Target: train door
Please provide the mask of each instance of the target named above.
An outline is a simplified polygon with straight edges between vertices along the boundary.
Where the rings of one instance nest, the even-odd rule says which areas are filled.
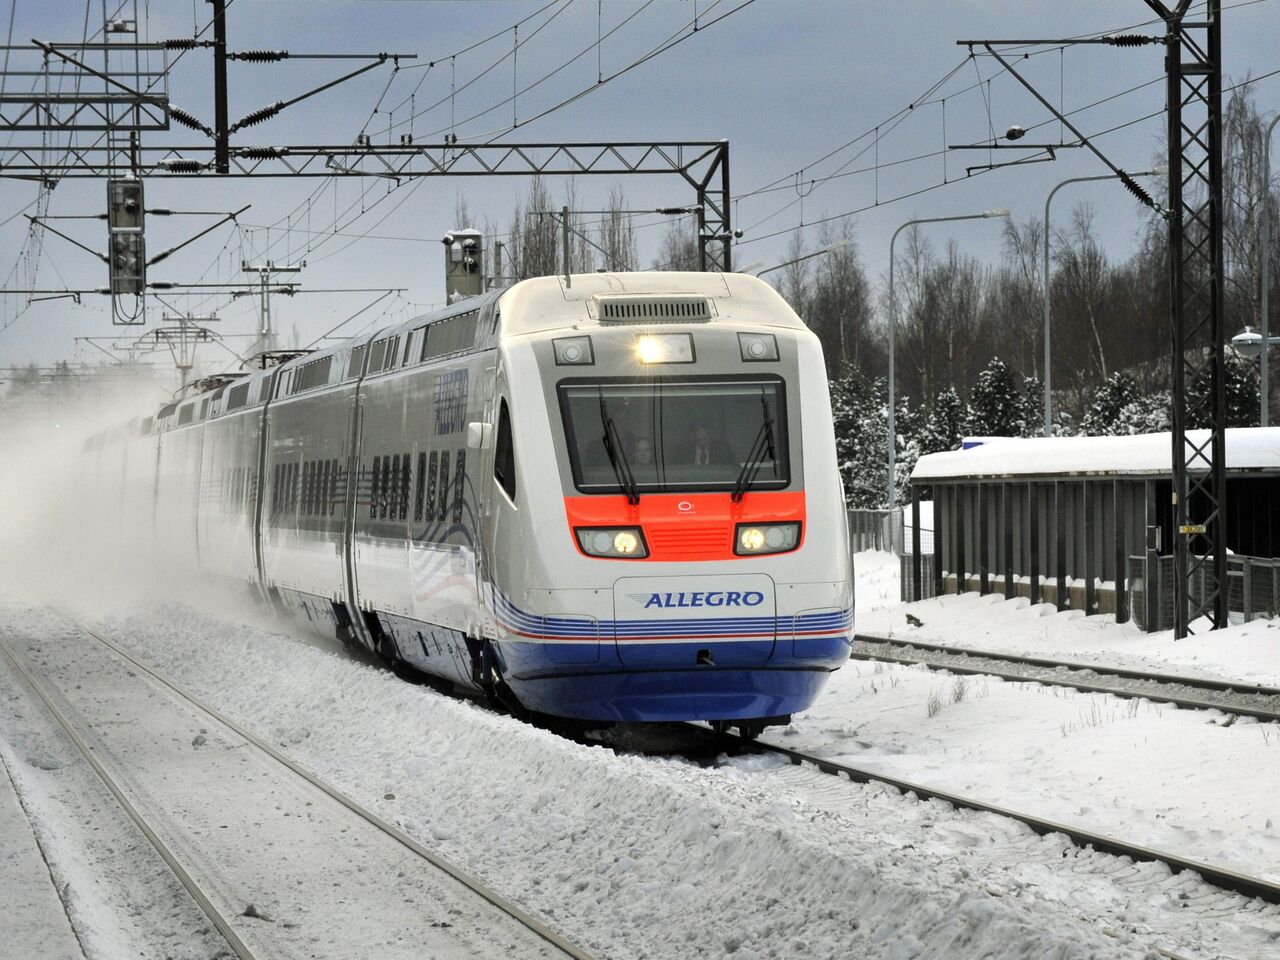
[[[497,625],[492,588],[493,571],[489,559],[494,556],[496,544],[489,542],[493,526],[495,438],[503,425],[499,423],[499,416],[507,416],[505,424],[508,435],[510,428],[506,402],[499,397],[499,374],[495,354],[489,354],[481,361],[483,365],[479,373],[480,420],[467,425],[467,446],[476,462],[469,487],[474,493],[474,525],[473,534],[477,624],[476,635],[491,639],[497,638]]]
[[[350,402],[350,438],[346,460],[345,512],[342,539],[343,562],[347,589],[347,611],[354,638],[368,649],[376,650],[376,641],[361,611],[355,551],[355,525],[359,501],[362,449],[365,441],[364,430],[366,392],[365,383],[361,378],[353,391]]]

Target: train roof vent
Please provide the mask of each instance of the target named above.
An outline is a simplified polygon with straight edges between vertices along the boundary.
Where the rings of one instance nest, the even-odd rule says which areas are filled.
[[[602,323],[672,323],[709,322],[715,315],[715,308],[710,299],[703,296],[679,295],[674,296],[598,295],[592,298],[596,317]]]

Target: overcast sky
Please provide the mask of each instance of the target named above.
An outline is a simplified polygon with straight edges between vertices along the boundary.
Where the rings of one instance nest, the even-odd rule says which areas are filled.
[[[1086,150],[1061,150],[1059,160],[965,178],[965,166],[987,162],[987,152],[939,152],[945,143],[975,142],[1016,123],[1030,128],[1050,116],[989,59],[968,60],[957,39],[1067,37],[1149,22],[1150,9],[1140,1],[882,0],[618,0],[378,2],[232,0],[227,17],[231,49],[287,49],[294,53],[416,53],[398,72],[384,65],[238,134],[237,144],[349,143],[364,128],[377,143],[411,132],[417,142],[438,143],[451,129],[462,141],[730,140],[734,226],[745,231],[734,254],[737,267],[778,264],[796,227],[849,211],[864,263],[880,279],[887,266],[889,236],[904,220],[1010,207],[1018,220],[1042,216],[1045,194],[1063,178],[1107,172]],[[517,178],[416,180],[224,179],[148,180],[147,206],[226,212],[251,203],[238,229],[225,225],[152,269],[151,280],[241,280],[240,259],[308,260],[298,279],[304,287],[405,287],[343,329],[404,318],[443,300],[441,235],[452,226],[459,198],[474,216],[504,231],[527,183]],[[1160,47],[1077,46],[1062,52],[1048,47],[1016,67],[1054,102],[1072,111],[1134,87],[1140,88],[1073,116],[1089,134],[1162,110],[1164,99]],[[104,358],[81,337],[131,338],[139,328],[113,328],[105,296],[33,304],[10,295],[0,309],[0,365]],[[1280,0],[1226,1],[1223,48],[1230,83],[1280,70]],[[358,67],[355,61],[306,60],[230,66],[231,118],[296,95]],[[1064,222],[1074,201],[1090,201],[1104,242],[1117,257],[1130,252],[1145,213],[1116,183],[1069,186],[1055,200],[1054,221]],[[278,330],[307,342],[370,302],[376,294],[317,294],[273,300]],[[693,203],[693,193],[676,178],[581,178],[575,186],[578,207],[598,210],[615,182],[635,209]],[[13,39],[71,41],[82,36],[86,5],[68,0],[14,0]],[[107,282],[103,264],[64,240],[46,233],[35,284],[40,287],[101,287]],[[1157,116],[1102,137],[1097,143],[1117,163],[1134,172],[1158,162],[1163,119]],[[196,49],[174,65],[169,92],[174,104],[212,122],[210,55]],[[153,40],[184,36],[207,25],[210,7],[199,0],[138,4],[143,30]],[[229,348],[243,349],[258,319],[252,299],[169,297],[171,306],[201,315],[216,311]],[[999,220],[927,228],[939,247],[952,237],[984,261],[1000,257]],[[103,183],[66,180],[53,191],[49,214],[98,214],[105,208]],[[150,254],[175,245],[213,221],[206,217],[152,217],[147,225]],[[0,263],[11,289],[30,280],[18,259],[27,229],[21,215],[0,227]],[[0,221],[27,206],[37,194],[30,182],[0,180]],[[106,249],[106,229],[99,220],[64,220],[55,225],[94,249]],[[596,83],[690,26],[696,14],[698,33],[609,83]],[[635,218],[643,261],[652,261],[666,224],[660,216]],[[1253,91],[1264,114],[1280,108],[1280,75],[1259,80]],[[146,136],[146,143],[199,144],[201,135],[181,128]],[[595,87],[592,93],[527,125],[523,122],[570,95]],[[207,346],[202,355],[214,368],[233,361],[228,352]],[[1027,139],[1058,141],[1058,125],[1048,122]],[[582,51],[586,53],[510,103],[511,92],[546,77]],[[800,232],[810,250],[821,246],[819,227]],[[152,301],[147,312],[152,327],[169,309]],[[92,3],[90,34],[103,20],[100,0]],[[552,196],[563,203],[565,182],[551,181]],[[8,27],[9,5],[0,3],[0,27]],[[520,20],[517,62],[510,54]],[[20,133],[10,143],[40,142]],[[459,54],[494,33],[498,38]]]

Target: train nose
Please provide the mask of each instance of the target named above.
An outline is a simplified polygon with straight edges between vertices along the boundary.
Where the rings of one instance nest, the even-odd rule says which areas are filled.
[[[760,666],[773,657],[777,628],[775,586],[772,578],[764,574],[738,574],[722,576],[625,577],[614,583],[614,639],[620,660],[626,664],[653,668],[702,669]]]

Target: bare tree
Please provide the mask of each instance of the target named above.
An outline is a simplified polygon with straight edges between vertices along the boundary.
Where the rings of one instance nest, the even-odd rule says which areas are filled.
[[[1059,270],[1051,282],[1054,317],[1060,320],[1056,325],[1059,336],[1055,338],[1056,355],[1066,354],[1077,362],[1076,377],[1080,387],[1091,381],[1090,367],[1100,382],[1109,377],[1106,348],[1102,332],[1102,314],[1110,291],[1111,267],[1094,231],[1092,207],[1085,202],[1073,206],[1070,228],[1055,232],[1055,259]],[[1078,347],[1086,345],[1086,356],[1080,359]]]
[[[630,217],[625,213],[626,207],[625,195],[620,185],[614,184],[609,191],[606,206],[606,212],[598,227],[598,243],[604,249],[602,266],[611,271],[635,271],[639,266],[634,229]]]
[[[994,337],[996,354],[1005,358],[1016,367],[1037,377],[1041,376],[1039,365],[1043,336],[1043,306],[1042,248],[1044,236],[1044,224],[1034,216],[1020,225],[1011,219],[1005,221],[1003,237],[1004,261],[1000,269],[993,275],[993,287],[989,296],[990,319]]]
[[[538,211],[547,211],[551,205],[550,195],[541,177],[534,176],[530,181],[524,204],[518,204],[514,213],[511,230],[511,253],[516,266],[517,279],[557,274],[558,260],[558,235],[554,221],[550,217],[538,215]]]
[[[861,262],[851,219],[845,218],[836,223],[823,224],[818,241],[829,251],[816,262],[812,296],[808,302],[806,320],[825,345],[829,369],[834,371],[849,366],[862,370],[876,358],[871,353],[875,345],[871,284]]]
[[[808,307],[812,292],[810,288],[810,268],[812,261],[805,259],[806,251],[801,231],[797,229],[789,239],[785,253],[784,266],[780,271],[782,278],[779,291],[797,313],[810,324]]]
[[[1234,90],[1225,107],[1223,119],[1223,231],[1225,276],[1227,281],[1225,308],[1228,326],[1257,325],[1260,318],[1260,296],[1262,275],[1260,231],[1262,207],[1272,199],[1263,166],[1265,122],[1250,95],[1248,86]]]
[[[682,216],[670,222],[660,244],[659,252],[651,267],[655,270],[695,271],[700,269],[700,260],[697,240],[694,232],[696,228]]]

